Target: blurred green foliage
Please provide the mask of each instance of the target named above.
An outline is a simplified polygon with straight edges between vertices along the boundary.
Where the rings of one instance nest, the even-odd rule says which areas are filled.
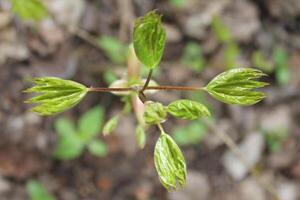
[[[201,48],[199,44],[195,42],[188,42],[185,47],[184,50],[184,52],[181,59],[181,62],[189,67],[194,71],[197,72],[201,72],[203,69],[205,65],[205,61],[206,63],[204,56],[203,56]]]
[[[219,16],[214,16],[213,20],[212,21],[212,29],[216,37],[220,43],[227,43],[232,42],[232,38],[231,33],[229,29],[221,20]]]
[[[175,128],[173,136],[175,141],[180,145],[183,146],[185,146],[193,144],[197,144],[202,141],[203,138],[205,137],[207,128],[201,121],[197,120],[198,121],[194,121],[187,125],[183,127],[179,127]]]
[[[186,4],[185,0],[169,0],[170,4],[174,6],[179,8],[184,6],[185,2]]]
[[[238,67],[237,65],[237,61],[238,57],[239,56],[241,51],[239,46],[234,40],[229,29],[221,20],[219,16],[215,16],[212,21],[212,22],[211,26],[216,38],[217,38],[218,42],[222,44],[224,47],[224,55],[225,65],[227,69]]]
[[[113,72],[111,69],[108,69],[104,71],[103,76],[104,81],[109,85],[113,83],[114,81],[118,80],[118,78]]]
[[[48,12],[44,5],[43,5],[42,1],[38,0],[11,0],[12,4],[12,11],[19,17],[23,20],[29,20],[38,21],[44,18],[49,16]]]
[[[267,146],[269,151],[274,152],[279,151],[282,147],[283,142],[287,139],[289,134],[288,135],[288,130],[284,128],[280,128],[282,129],[277,129],[272,131],[264,132],[265,137]]]
[[[92,155],[99,156],[105,156],[108,152],[106,144],[101,141],[100,139],[96,139],[96,135],[100,132],[103,124],[104,116],[104,110],[101,106],[96,106],[90,110],[85,113],[79,120],[77,129],[72,121],[66,118],[59,118],[55,123],[55,129],[58,136],[58,144],[55,150],[54,155],[57,159],[66,160],[73,159],[79,157],[82,153],[85,147],[86,147]]]
[[[99,47],[103,50],[106,56],[113,62],[117,64],[121,64],[125,63],[127,59],[128,45],[127,45],[123,43],[118,39],[114,37],[110,36],[103,36],[99,37],[97,42],[98,42]]]
[[[36,181],[28,181],[26,187],[27,187],[27,191],[29,195],[29,199],[32,200],[56,200],[56,198],[47,192],[47,191],[42,184]]]
[[[254,51],[251,58],[252,64],[255,67],[262,70],[263,71],[267,73],[269,73],[273,72],[274,68],[274,67],[273,63],[266,58],[261,51],[257,50],[255,51]]]
[[[290,75],[289,76],[288,61],[288,55],[286,51],[283,49],[278,47],[276,48],[275,48],[273,52],[273,56],[272,56],[274,61],[276,72],[276,76],[277,82],[281,85],[287,85],[289,81]]]

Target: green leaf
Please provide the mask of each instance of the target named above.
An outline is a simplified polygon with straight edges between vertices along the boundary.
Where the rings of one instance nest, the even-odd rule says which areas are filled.
[[[49,77],[44,77],[40,78],[36,78],[32,81],[37,85],[33,87],[24,91],[25,92],[43,93],[39,95],[24,102],[29,103],[37,103],[38,105],[31,110],[41,115],[53,115],[64,111],[74,106],[79,103],[89,90],[85,86],[79,83],[73,81],[60,79],[61,78]]]
[[[211,96],[222,102],[230,104],[247,105],[252,105],[260,101],[265,98],[265,94],[261,92],[251,91],[254,89],[266,86],[268,84],[264,82],[255,81],[255,79],[259,78],[265,75],[264,73],[258,70],[253,69],[249,68],[238,68],[232,69],[227,71],[220,74],[211,81],[206,87],[206,89]]]
[[[102,107],[98,106],[97,106],[84,113],[84,115],[80,118],[79,123],[79,134],[81,139],[85,141],[89,141],[90,140],[96,135],[99,133],[102,127],[103,122],[104,118],[104,110]]]
[[[186,165],[184,157],[180,149],[170,136],[164,133],[161,133],[161,135],[157,142],[155,146],[154,156],[155,166],[161,182],[165,188],[169,190],[172,189],[176,189],[177,185],[176,187],[177,179],[181,186],[184,186],[186,182]]]
[[[136,139],[138,146],[142,149],[143,149],[146,143],[146,136],[144,128],[140,125],[138,125],[136,129]]]
[[[56,120],[54,125],[55,127],[55,131],[60,135],[65,135],[63,134],[67,135],[76,134],[76,130],[73,122],[67,118],[62,118],[64,117],[60,118]]]
[[[175,141],[180,145],[183,146],[194,144],[199,144],[200,141],[205,137],[206,133],[206,128],[204,124],[199,121],[195,121],[186,126],[175,128],[173,136]]]
[[[105,136],[111,134],[112,132],[117,126],[119,119],[119,115],[112,117],[104,126],[103,131],[103,135]]]
[[[184,64],[190,66],[193,71],[197,72],[201,72],[203,69],[205,65],[205,59],[202,53],[202,52],[201,48],[199,44],[195,42],[190,42],[185,46],[183,55],[181,59],[181,62]]]
[[[135,22],[133,37],[133,43],[135,52],[139,60],[146,66],[151,69],[152,69],[158,66],[162,57],[165,45],[166,39],[166,32],[162,25],[161,20],[161,16],[154,11],[150,11],[152,12],[147,13],[144,17],[138,18]]]
[[[204,105],[194,101],[183,99],[179,100],[177,100],[169,104],[167,108],[168,112],[174,116],[175,117],[181,119],[193,120],[198,118],[206,116],[210,116],[210,112],[209,111]]]
[[[101,36],[98,40],[98,45],[103,49],[105,53],[110,59],[112,61],[119,64],[124,63],[125,63],[127,56],[128,46],[124,44],[119,40],[116,38],[109,36]]]
[[[58,143],[56,148],[54,152],[54,157],[61,160],[71,160],[76,158],[80,156],[83,150],[84,146],[84,144],[77,134],[68,134],[64,133],[58,135]]]
[[[43,4],[40,0],[11,0],[12,2],[12,11],[17,15],[23,20],[29,20],[38,21],[46,17],[48,17],[48,13],[47,10]]]
[[[100,140],[92,140],[94,141],[90,141],[92,142],[88,144],[88,149],[91,154],[95,156],[98,156],[103,157],[107,155],[108,151],[107,145],[103,142]]]
[[[218,40],[223,43],[227,43],[232,41],[232,37],[229,29],[221,20],[219,16],[215,16],[212,21],[212,29]]]
[[[79,138],[74,126],[73,122],[66,118],[59,118],[59,119],[55,121],[55,130],[58,136],[58,140],[57,141],[58,143],[56,148],[54,152],[54,156],[58,159],[65,160],[70,160],[76,158],[81,155],[84,146],[83,142]]]
[[[167,115],[167,113],[166,109],[161,103],[149,101],[150,102],[146,102],[145,107],[144,118],[146,123],[149,124],[156,124],[162,122],[166,119]]]
[[[28,181],[26,185],[27,191],[29,195],[30,200],[55,200],[55,197],[48,193],[46,189],[45,189],[43,185],[36,181]]]

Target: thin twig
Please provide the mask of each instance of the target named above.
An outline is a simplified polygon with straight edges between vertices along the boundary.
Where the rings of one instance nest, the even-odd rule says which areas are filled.
[[[194,91],[205,90],[205,88],[194,87],[190,86],[149,86],[145,88],[144,91],[148,90],[167,91],[172,91],[170,90],[179,91]],[[90,87],[89,90],[89,92],[122,92],[131,91],[136,92],[140,92],[144,89],[138,89],[142,87],[131,87],[113,88],[95,87]]]
[[[148,74],[147,79],[141,91],[142,92],[144,92],[148,86],[150,82],[152,76],[153,70],[154,69],[150,69],[149,73]]]

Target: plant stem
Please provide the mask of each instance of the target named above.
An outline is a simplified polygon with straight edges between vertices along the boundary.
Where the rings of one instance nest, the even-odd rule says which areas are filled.
[[[153,70],[154,69],[150,69],[150,71],[149,71],[147,79],[141,91],[139,92],[144,92],[148,86],[152,76]]]
[[[164,134],[165,132],[162,125],[160,124],[162,123],[157,123],[157,127],[158,127],[162,135],[163,132]]]
[[[166,91],[172,91],[170,90],[179,91],[194,91],[205,90],[205,88],[194,87],[188,86],[147,86],[144,90],[149,90]],[[121,92],[132,91],[139,92],[143,90],[144,89],[140,90],[136,89],[139,87],[131,87],[113,88],[91,87],[89,88],[89,92]]]
[[[133,89],[129,87],[119,88],[109,88],[99,87],[97,88],[91,87],[87,90],[90,92],[121,92],[125,91],[123,92],[129,91],[133,91]]]
[[[168,90],[183,91],[190,91],[205,90],[205,88],[201,88],[188,86],[149,86],[144,90]]]

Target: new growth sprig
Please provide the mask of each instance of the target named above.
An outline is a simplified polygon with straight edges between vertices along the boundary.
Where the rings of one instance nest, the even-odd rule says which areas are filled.
[[[162,123],[166,121],[169,114],[178,119],[189,120],[193,120],[210,116],[209,110],[201,103],[187,99],[182,99],[171,102],[167,105],[157,102],[150,101],[148,97],[148,93],[152,92],[176,90],[183,91],[206,92],[216,99],[227,104],[233,104],[245,106],[253,105],[265,98],[265,93],[253,90],[265,86],[268,84],[256,80],[265,75],[261,71],[250,68],[237,68],[226,71],[220,74],[210,81],[205,87],[179,86],[169,86],[159,85],[151,79],[153,71],[159,66],[164,51],[166,40],[166,32],[161,21],[161,15],[153,11],[136,20],[133,35],[133,45],[130,46],[128,61],[128,74],[126,78],[116,81],[109,88],[101,87],[87,87],[77,82],[51,77],[45,77],[32,79],[35,86],[24,91],[29,92],[41,93],[26,102],[38,104],[32,110],[41,115],[53,115],[64,111],[74,106],[82,100],[85,95],[92,92],[107,92],[122,96],[122,100],[125,102],[124,109],[118,114],[110,119],[105,125],[103,131],[104,135],[108,135],[112,133],[114,129],[118,124],[119,118],[133,109],[137,118],[136,138],[140,147],[143,148],[146,141],[146,137],[145,133],[147,128],[152,125],[157,126],[161,134],[156,143],[154,153],[154,163],[162,185],[168,189],[177,189],[177,182],[184,187],[186,180],[186,163],[182,152],[171,136],[166,133],[163,128]],[[149,71],[146,81],[141,79],[138,71],[140,61]]]

